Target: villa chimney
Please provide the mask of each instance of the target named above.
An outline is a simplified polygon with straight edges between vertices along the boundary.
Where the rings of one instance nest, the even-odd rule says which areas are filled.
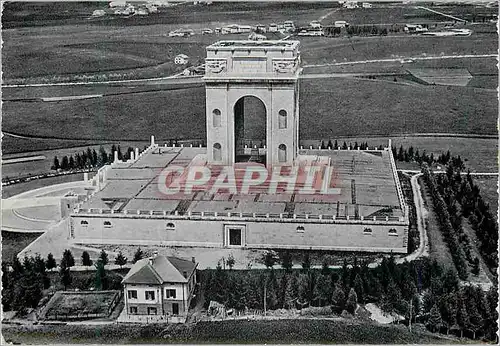
[[[183,271],[183,275],[186,279],[188,276],[187,273],[188,275],[187,271]]]
[[[192,263],[196,263],[195,258],[196,257],[192,257]]]

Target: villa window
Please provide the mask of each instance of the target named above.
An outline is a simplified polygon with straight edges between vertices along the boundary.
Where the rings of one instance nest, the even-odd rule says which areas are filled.
[[[104,227],[108,228],[112,227],[112,225],[110,221],[104,221]]]
[[[280,110],[278,114],[279,114],[279,122],[278,120],[279,129],[286,129],[287,127],[287,113],[284,109]]]
[[[134,307],[130,307],[130,314],[137,314],[138,312],[138,311],[137,307],[133,306]]]
[[[88,221],[84,220],[82,220],[81,223],[82,226],[88,226]]]
[[[176,297],[176,290],[174,289],[167,289],[166,292],[166,298],[169,299],[175,299]]]
[[[396,229],[392,228],[390,230],[389,228],[388,235],[393,236],[398,236],[398,233]]]
[[[175,224],[170,222],[168,224],[167,222],[166,229],[169,230],[175,230]]]
[[[372,229],[370,228],[365,228],[363,231],[364,234],[371,235],[372,233]]]
[[[156,315],[157,313],[157,308],[155,307],[148,307],[148,315]]]
[[[135,290],[129,290],[127,291],[128,297],[128,299],[137,299],[137,291]]]
[[[155,300],[155,292],[153,291],[146,291],[145,294],[145,299],[148,300]]]
[[[305,230],[304,226],[297,226],[296,230],[298,234],[299,233],[304,233],[305,231]]]

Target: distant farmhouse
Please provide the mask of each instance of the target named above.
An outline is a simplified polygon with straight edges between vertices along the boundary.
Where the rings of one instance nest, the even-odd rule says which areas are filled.
[[[188,63],[189,59],[190,58],[186,55],[184,54],[180,54],[176,56],[174,60],[174,63],[178,65],[184,65]]]
[[[194,258],[190,261],[174,257],[167,257],[159,255],[156,253],[151,257],[137,261],[127,274],[123,280],[124,290],[126,316],[123,320],[128,321],[141,320],[141,316],[147,315],[172,322],[184,322],[192,298],[196,283],[196,272],[197,264]]]

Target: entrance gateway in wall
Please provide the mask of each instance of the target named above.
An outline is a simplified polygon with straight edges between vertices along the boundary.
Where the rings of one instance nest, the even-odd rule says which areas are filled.
[[[299,93],[298,80],[300,69],[299,41],[219,41],[207,47],[206,72],[204,79],[206,86],[207,161],[212,164],[230,165],[249,158],[264,162],[268,168],[277,165],[293,165],[296,158],[298,149]],[[256,129],[253,122],[262,122],[262,129],[256,131],[264,138],[247,137],[248,127]]]

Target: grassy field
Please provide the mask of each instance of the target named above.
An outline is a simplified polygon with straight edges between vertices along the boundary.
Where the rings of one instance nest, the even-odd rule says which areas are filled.
[[[179,325],[174,328],[163,325],[119,325],[113,324],[98,326],[87,326],[81,325],[65,326],[61,325],[28,327],[9,325],[2,328],[3,334],[6,341],[43,344],[54,343],[93,343],[97,342],[102,343],[127,344],[154,343],[158,344],[171,343],[185,343],[189,344],[208,343],[273,343],[278,344],[301,343],[352,343],[356,344],[369,343],[377,344],[438,343],[458,343],[457,339],[443,337],[428,332],[421,326],[416,326],[411,334],[404,325],[380,325],[357,321],[335,320],[304,320],[238,321],[210,322],[201,322],[194,325]]]
[[[496,134],[497,103],[495,93],[486,90],[445,86],[420,87],[379,81],[332,78],[328,79],[306,80],[301,83],[301,118],[300,131],[302,139],[315,139],[342,136],[388,135],[402,133],[459,133]],[[3,105],[3,127],[5,131],[36,136],[51,136],[70,139],[143,140],[154,134],[158,139],[179,138],[205,138],[205,93],[203,87],[189,89],[165,91],[134,95],[119,95],[96,99],[59,102],[10,102]]]
[[[1,232],[2,242],[2,262],[11,262],[13,258],[27,246],[39,237],[43,233],[24,233],[3,231]]]
[[[8,198],[18,194],[42,187],[58,184],[77,181],[83,181],[83,173],[78,174],[73,174],[34,180],[27,182],[2,187],[2,198]]]
[[[121,18],[112,16],[96,21],[82,18],[80,13],[86,13],[89,17],[96,6],[91,6],[75,9],[74,24],[69,17],[62,22],[50,16],[50,11],[64,11],[57,6],[29,5],[24,9],[20,6],[6,6],[8,27],[15,27],[19,19],[23,18],[28,22],[53,25],[44,27],[11,28],[3,30],[4,45],[2,53],[5,80],[21,82],[28,78],[45,76],[45,81],[57,80],[60,76],[98,74],[102,78],[126,78],[169,75],[175,72],[180,72],[185,67],[173,64],[173,57],[181,53],[189,55],[191,64],[198,64],[204,57],[204,47],[220,39],[217,35],[200,35],[199,30],[204,27],[214,27],[236,22],[243,24],[269,23],[293,19],[298,23],[305,24],[331,11],[331,5],[313,4],[248,4],[183,5],[169,8],[160,8],[160,13],[141,18]],[[198,31],[198,35],[188,38],[169,38],[168,32],[181,26],[189,27]],[[223,36],[225,39],[245,39],[249,34]]]
[[[405,57],[431,56],[469,54],[495,54],[498,44],[498,40],[495,34],[477,34],[466,37],[432,37],[407,35],[370,37],[349,37],[331,38],[326,37],[310,38],[301,38],[301,53],[303,65],[322,64],[336,62]]]
[[[474,182],[479,186],[481,195],[484,200],[489,203],[492,214],[495,215],[497,214],[499,202],[498,185],[498,177],[474,177]]]
[[[83,146],[68,148],[33,152],[29,155],[44,155],[46,159],[34,161],[5,164],[2,165],[2,175],[4,179],[7,176],[11,178],[24,177],[30,174],[35,175],[50,172],[53,162],[54,157],[57,156],[60,162],[64,156],[76,155],[78,153],[80,154],[88,149],[95,150],[98,154],[101,145],[91,145],[87,146]],[[142,151],[144,146],[149,145],[149,142],[114,142],[115,145],[119,145],[123,154],[129,147],[138,148]],[[101,146],[110,154],[111,152],[111,142]],[[5,155],[4,158],[12,158],[26,155],[21,153],[17,154]]]

